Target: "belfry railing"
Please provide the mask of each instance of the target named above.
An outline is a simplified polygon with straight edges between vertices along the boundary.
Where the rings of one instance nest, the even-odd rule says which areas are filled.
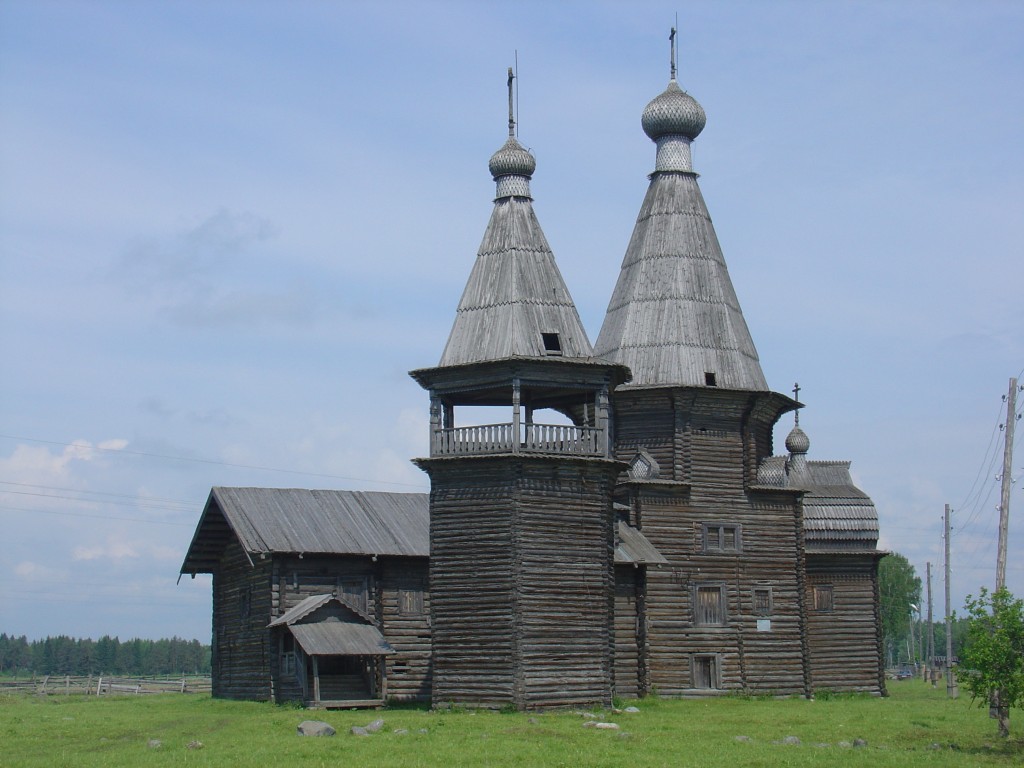
[[[603,456],[601,430],[595,427],[583,427],[574,425],[522,424],[517,435],[513,423],[494,424],[435,429],[432,437],[431,456],[477,455],[503,453],[560,454],[590,456]]]

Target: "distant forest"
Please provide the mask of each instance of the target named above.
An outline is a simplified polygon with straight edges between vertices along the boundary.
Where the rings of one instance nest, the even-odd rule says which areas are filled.
[[[7,675],[16,674],[109,675],[144,676],[175,674],[209,674],[211,667],[211,647],[194,640],[176,638],[155,640],[133,639],[121,642],[117,637],[104,636],[98,640],[72,638],[65,636],[50,637],[40,640],[28,641],[25,636],[17,637],[2,632],[0,636],[0,674]]]

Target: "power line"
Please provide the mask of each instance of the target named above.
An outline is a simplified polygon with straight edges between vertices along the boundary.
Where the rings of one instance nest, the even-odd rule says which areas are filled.
[[[176,526],[189,527],[193,527],[193,523],[186,523],[170,521],[96,514],[40,509],[33,509],[5,506],[0,506],[0,510],[26,513],[33,514],[47,514],[83,518],[102,519]]]
[[[121,455],[128,455],[176,461],[197,463],[241,469],[325,478],[382,485],[391,485],[424,489],[426,485],[393,481],[387,481],[290,469],[233,463],[197,457],[189,457],[123,449],[117,449],[91,445],[85,446],[74,443],[0,434],[0,439],[4,439],[61,446],[66,448],[75,447]]]
[[[11,485],[26,488],[40,489],[47,491],[59,491],[69,493],[129,499],[137,503],[140,499],[146,503],[161,503],[183,507],[187,509],[194,509],[196,505],[193,500],[170,499],[158,497],[141,497],[136,494],[129,494],[60,487],[4,480],[0,480],[0,485]],[[56,496],[60,498],[81,501],[87,501],[91,503],[114,503],[105,499],[99,500],[79,498],[74,496]],[[15,493],[20,492],[0,489],[0,492]]]

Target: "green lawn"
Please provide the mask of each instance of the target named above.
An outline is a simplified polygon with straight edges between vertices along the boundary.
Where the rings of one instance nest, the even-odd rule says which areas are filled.
[[[943,688],[934,689],[916,680],[890,684],[891,698],[786,699],[641,700],[637,714],[598,713],[601,720],[620,724],[619,731],[584,727],[585,718],[577,713],[432,712],[422,708],[315,712],[260,703],[217,701],[201,695],[166,694],[142,697],[0,696],[0,766],[217,766],[290,764],[300,766],[548,766],[638,768],[646,766],[918,766],[1020,766],[1024,761],[1024,713],[1015,710],[1012,727],[1020,730],[1007,742],[998,740],[994,721],[965,697],[949,702]],[[332,738],[298,737],[295,728],[303,719],[322,719],[333,725],[339,734]],[[386,722],[381,731],[366,737],[351,736],[349,729],[380,717]],[[850,747],[857,738],[867,741],[866,746]],[[793,735],[801,744],[780,743]],[[201,742],[201,748],[188,748],[189,742]]]

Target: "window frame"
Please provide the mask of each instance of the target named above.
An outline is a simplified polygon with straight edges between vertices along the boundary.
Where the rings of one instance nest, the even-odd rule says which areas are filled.
[[[834,588],[834,584],[816,584],[812,586],[812,601],[813,611],[817,613],[832,613],[835,609],[835,604],[834,600],[835,596]],[[818,595],[827,596],[827,600],[820,600]]]
[[[773,590],[771,585],[755,585],[752,589],[752,600],[751,609],[754,616],[760,618],[770,618],[774,613],[774,597]],[[764,609],[760,609],[758,603],[758,592],[767,593],[767,604]]]
[[[690,665],[691,689],[696,690],[721,690],[722,686],[721,653],[692,653],[690,657]],[[708,686],[699,685],[698,672],[699,666],[707,664]]]
[[[716,628],[729,626],[729,618],[727,585],[723,582],[701,582],[694,584],[692,592],[692,623],[694,627]],[[702,604],[700,598],[702,592],[709,592],[713,590],[718,591],[718,606],[717,611],[719,615],[719,621],[703,621],[702,616]]]
[[[701,551],[710,554],[740,554],[743,550],[742,524],[727,522],[701,522]],[[725,534],[727,530],[732,531],[733,535],[733,548],[725,547]],[[711,544],[710,534],[713,530],[716,534],[718,543],[716,547]]]

